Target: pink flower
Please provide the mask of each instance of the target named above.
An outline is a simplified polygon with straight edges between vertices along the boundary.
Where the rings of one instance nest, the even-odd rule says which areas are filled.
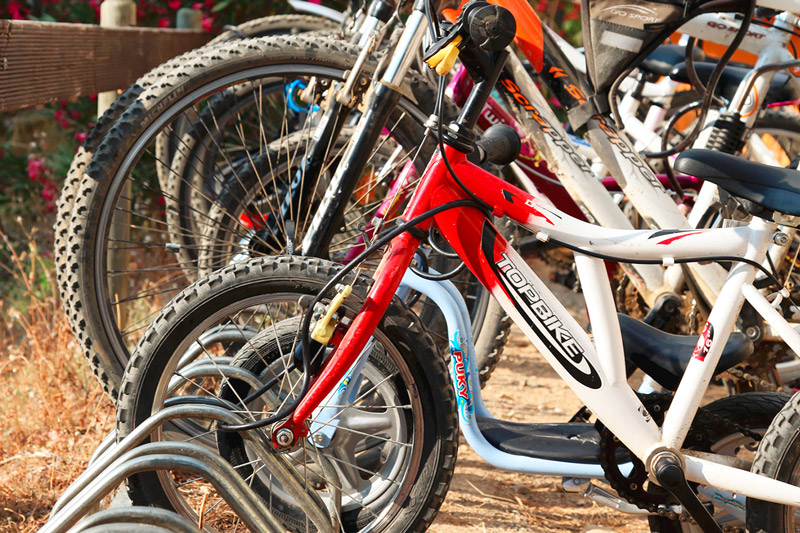
[[[174,10],[178,10],[181,6],[181,0],[171,0],[167,3],[169,7]]]
[[[53,118],[57,121],[63,120],[66,116],[66,112],[62,109],[57,109],[53,114]]]
[[[41,160],[36,158],[32,158],[28,160],[27,171],[28,175],[31,180],[38,181],[38,179],[44,170],[44,166]]]
[[[70,117],[74,120],[80,120],[82,115],[81,115],[80,111],[76,110],[72,110],[74,111],[70,112]]]
[[[88,135],[88,133],[85,129],[84,131],[78,132],[75,133],[75,137],[78,142],[81,143],[85,142],[86,139]]]
[[[48,188],[44,188],[42,191],[41,195],[44,200],[50,201],[54,199],[55,195],[52,189]]]
[[[22,6],[20,2],[16,0],[11,0],[7,6],[7,10],[9,14],[11,14],[12,19],[20,19],[22,18],[21,14]]]
[[[192,8],[196,10],[202,10],[203,8],[203,4],[200,2],[195,2],[194,4],[193,2]]]
[[[170,26],[170,21],[167,17],[163,17],[158,20],[157,26],[161,28],[166,28]]]
[[[59,125],[64,129],[65,129],[69,128],[70,124],[69,123],[66,119],[59,121]]]
[[[209,16],[207,17],[203,17],[202,22],[202,29],[206,32],[210,32],[212,29],[213,22],[213,18]]]

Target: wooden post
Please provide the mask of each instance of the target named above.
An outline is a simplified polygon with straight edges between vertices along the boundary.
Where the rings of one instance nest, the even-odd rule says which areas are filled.
[[[202,17],[203,19],[202,11],[191,8],[184,7],[177,10],[176,28],[181,29],[202,29]]]
[[[136,3],[132,0],[104,0],[100,7],[100,25],[104,27],[136,26]],[[117,97],[117,91],[109,91],[98,94],[98,117],[104,113]]]
[[[130,257],[127,244],[130,240],[131,210],[130,201],[122,200],[131,196],[130,182],[126,181],[122,189],[117,211],[112,213],[111,226],[109,233],[109,243],[108,262],[110,271],[123,272],[129,269]],[[100,7],[100,25],[106,27],[134,26],[136,22],[136,3],[132,0],[104,0]],[[125,274],[115,273],[108,278],[109,299],[113,302],[120,302],[129,296],[129,276]],[[98,117],[102,115],[111,105],[117,97],[117,91],[109,91],[98,94]],[[115,306],[119,329],[124,332],[128,319],[126,310],[127,306],[119,305]],[[108,44],[114,47],[114,42]]]

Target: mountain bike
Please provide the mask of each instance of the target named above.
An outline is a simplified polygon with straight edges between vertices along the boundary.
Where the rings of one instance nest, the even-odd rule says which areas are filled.
[[[166,137],[161,133],[153,149],[140,145],[135,149],[150,150],[150,162],[140,163],[140,167],[154,166],[159,175],[159,187],[165,209],[151,206],[142,223],[132,222],[130,210],[124,202],[133,196],[123,193],[110,206],[102,188],[98,189],[94,180],[87,180],[81,194],[85,199],[75,211],[76,215],[71,227],[75,234],[72,242],[57,248],[68,250],[69,258],[61,269],[67,279],[60,283],[61,288],[70,288],[68,299],[73,323],[90,361],[112,393],[127,354],[124,337],[135,338],[147,321],[142,297],[159,296],[164,303],[184,282],[176,279],[188,274],[187,282],[194,279],[193,268],[201,274],[234,258],[256,253],[275,253],[286,246],[282,236],[277,245],[272,239],[254,238],[271,219],[269,234],[286,233],[280,218],[291,218],[282,214],[270,217],[270,208],[258,205],[257,195],[263,188],[260,177],[267,170],[273,157],[237,160],[221,155],[213,162],[214,153],[224,144],[215,138],[214,111],[209,118],[187,116],[185,121],[196,125],[186,138],[179,141],[180,149],[165,150],[158,143]],[[572,193],[587,200],[591,208],[584,211],[598,213],[606,223],[619,226],[627,222],[611,199],[597,191],[597,186],[584,184],[583,190],[574,184],[569,186]],[[500,327],[488,327],[481,353],[488,353],[487,365],[480,365],[490,370],[504,337],[501,317],[495,307],[482,314]],[[247,98],[256,103],[245,84],[236,95],[233,90],[224,98],[218,98],[212,110],[222,109],[221,114],[239,113],[239,107]],[[358,164],[349,163],[350,176],[342,181],[367,192],[363,197],[374,198],[375,181],[365,181]],[[98,249],[105,241],[108,228],[119,228],[122,236],[109,236],[113,241],[126,242],[128,250],[117,250],[108,256]],[[312,253],[321,254],[331,237],[319,235],[320,231],[311,231],[303,248]],[[325,215],[324,222],[308,219],[312,227],[328,231],[337,225],[335,215],[338,208],[318,210]],[[165,256],[160,268],[152,261],[158,258],[149,252],[158,247],[142,242],[147,239],[163,242],[172,255]],[[370,216],[364,216],[346,223],[351,227],[344,239],[363,241],[363,235],[354,236],[360,224],[368,229]],[[286,95],[286,108],[293,103],[302,111],[304,104],[299,98],[303,88],[296,83]],[[648,276],[634,276],[635,280],[651,281],[653,286],[660,287],[661,272],[659,268],[650,268]],[[138,293],[130,286],[144,285],[159,272],[166,277],[153,288]],[[115,211],[114,219],[102,228],[96,226],[98,213]],[[106,139],[107,151],[119,153],[125,149],[114,136]],[[647,291],[639,285],[650,308],[664,291]],[[147,261],[129,261],[137,247],[149,255]],[[244,178],[251,184],[243,188],[239,182],[244,177],[236,175],[248,164],[252,167]],[[224,195],[224,202],[216,203],[218,197],[212,186],[236,192]],[[300,200],[296,198],[289,202],[271,201],[287,211]],[[328,205],[345,206],[345,190]],[[284,153],[300,153],[299,146],[295,139]],[[159,194],[153,185],[138,186],[154,197]],[[230,142],[242,145],[259,143],[237,139],[234,133]],[[126,227],[134,226],[140,235],[132,239]],[[138,182],[144,172],[125,179],[131,183]],[[316,128],[312,121],[295,127]],[[295,189],[286,186],[284,199]],[[172,125],[164,127],[173,131],[182,130]],[[215,206],[215,214],[209,215],[209,206]],[[258,221],[259,228],[254,228],[250,219]],[[307,147],[325,143],[310,141]],[[110,172],[107,165],[97,172]],[[117,264],[111,263],[112,255],[117,257]],[[92,283],[83,282],[89,278],[96,278]],[[486,300],[486,295],[475,298]]]

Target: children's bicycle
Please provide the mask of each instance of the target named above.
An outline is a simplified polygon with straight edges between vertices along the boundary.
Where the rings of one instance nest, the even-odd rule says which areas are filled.
[[[466,156],[474,145],[473,128],[509,53],[504,49],[514,34],[515,19],[503,8],[475,0],[465,6],[456,24],[438,37],[431,61],[457,53],[476,83],[457,121],[440,131],[440,149],[432,158],[398,226],[378,236],[357,259],[343,267],[318,259],[284,257],[233,264],[193,284],[173,301],[144,335],[127,368],[119,404],[118,429],[122,437],[162,407],[179,401],[221,402],[252,421],[236,426],[182,423],[153,433],[152,439],[194,440],[216,447],[260,493],[290,530],[326,529],[324,524],[311,524],[301,508],[289,498],[238,434],[244,431],[267,431],[277,453],[285,454],[308,485],[326,499],[343,530],[418,531],[431,523],[446,491],[456,454],[456,420],[469,445],[491,465],[523,472],[607,479],[619,496],[656,517],[684,518],[706,531],[742,530],[784,531],[794,527],[794,507],[800,505],[797,471],[800,401],[792,399],[766,429],[787,396],[762,393],[751,404],[763,419],[746,418],[751,412],[727,408],[741,396],[698,407],[712,376],[748,356],[753,345],[731,330],[746,299],[795,351],[800,353],[800,336],[776,310],[787,294],[784,288],[766,298],[752,285],[758,271],[773,277],[762,265],[769,244],[786,238],[777,225],[800,225],[798,172],[769,168],[715,152],[689,151],[676,162],[676,169],[713,182],[735,196],[754,217],[746,225],[710,230],[614,230],[578,221],[467,161]],[[563,424],[517,424],[494,419],[482,399],[477,379],[470,323],[463,300],[446,276],[425,268],[418,248],[434,226],[598,420],[593,424],[580,419]],[[700,337],[668,336],[631,319],[618,319],[603,260],[669,265],[698,261],[731,261],[733,265]],[[584,331],[498,232],[491,221],[502,214],[543,240],[572,249],[592,322],[592,336]],[[203,483],[175,472],[137,475],[129,484],[134,502],[173,506],[189,516],[208,515],[207,526],[223,530],[236,517],[212,515]],[[626,381],[625,355],[644,351],[654,361],[677,361],[664,369],[679,384],[672,398],[638,397]],[[420,319],[394,294],[402,287],[427,295],[445,314],[451,350],[449,362],[440,358]],[[723,455],[697,435],[723,440],[732,435],[745,444],[761,441],[756,459]],[[520,149],[514,131],[491,143],[476,141],[490,160],[505,160]],[[357,275],[358,262],[390,242],[372,282]],[[678,354],[691,351],[692,357],[680,364]]]

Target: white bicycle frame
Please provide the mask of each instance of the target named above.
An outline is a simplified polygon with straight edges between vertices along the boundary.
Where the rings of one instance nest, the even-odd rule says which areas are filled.
[[[790,327],[770,302],[752,285],[756,268],[739,262],[730,272],[660,429],[627,383],[620,330],[609,282],[602,260],[576,252],[575,258],[593,328],[591,338],[513,249],[498,234],[496,244],[504,259],[495,264],[505,277],[505,288],[497,284],[491,291],[509,315],[587,407],[645,464],[660,449],[680,450],[745,298],[777,329],[791,348],[800,353],[800,334]],[[524,226],[542,240],[556,239],[591,253],[607,255],[630,261],[655,260],[668,265],[679,259],[735,256],[760,263],[778,227],[774,224],[757,218],[744,227],[693,231],[624,230],[603,228],[574,219],[527,195],[520,198],[517,189],[512,194],[532,209]],[[403,278],[403,284],[425,294],[441,307],[447,321],[453,359],[451,375],[459,403],[459,423],[466,440],[479,456],[496,467],[528,473],[591,476],[603,475],[599,466],[524,457],[503,452],[488,443],[478,428],[477,417],[492,417],[481,396],[467,312],[458,290],[449,282],[428,282],[409,272]],[[800,488],[703,458],[682,454],[688,480],[733,493],[794,506],[800,505]],[[552,315],[546,322],[521,298],[509,296],[516,287],[518,294],[535,294]],[[580,356],[565,358],[566,349],[559,339],[573,339],[581,348]],[[598,380],[588,385],[574,376],[593,373]],[[469,369],[466,381],[458,378],[460,361]],[[560,334],[555,334],[548,325],[558,322]],[[545,212],[552,225],[542,220],[541,213]]]
[[[608,192],[598,186],[591,170],[576,159],[574,149],[566,148],[566,135],[559,127],[559,122],[526,74],[521,64],[512,56],[510,61],[515,80],[543,119],[536,123],[526,122],[529,129],[535,130],[543,120],[548,124],[546,134],[531,132],[537,147],[546,155],[548,165],[583,210],[591,213],[589,219],[608,227],[631,227]],[[634,163],[631,156],[639,151],[628,142],[609,143],[604,133],[595,130],[588,132],[586,138],[604,154],[604,160],[611,169],[611,175],[617,176],[627,197],[651,227],[696,227],[697,221],[712,204],[702,203],[693,210],[694,217],[688,221],[649,168]],[[663,293],[676,292],[683,282],[683,271],[679,268],[669,268],[664,272],[658,267],[643,265],[633,265],[634,274],[631,278],[650,307]],[[746,50],[760,53],[758,66],[792,59],[786,47],[791,35],[780,30],[757,28],[767,38],[749,37]],[[713,303],[722,286],[726,273],[719,265],[691,265],[690,269],[706,299]],[[720,15],[709,15],[696,24],[683,27],[689,33],[700,33],[709,22],[720,25],[726,18]],[[753,90],[765,94],[773,76],[764,75],[757,80]],[[792,27],[798,19],[790,14],[782,14],[776,24],[780,27]],[[718,40],[731,39],[730,30],[718,31]],[[573,49],[564,55],[573,62],[578,57]],[[706,194],[704,202],[714,200],[714,195]],[[757,115],[754,111],[749,118],[751,126]],[[631,113],[635,110],[631,104],[623,103]],[[629,123],[630,115],[626,115],[625,122]],[[758,154],[765,151],[753,150]]]

